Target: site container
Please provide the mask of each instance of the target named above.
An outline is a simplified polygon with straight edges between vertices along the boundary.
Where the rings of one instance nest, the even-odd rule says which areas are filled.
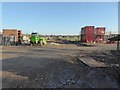
[[[84,42],[95,42],[93,41],[98,42],[103,42],[104,41],[105,33],[105,27],[99,27],[95,28],[94,26],[88,26],[81,28],[81,41]]]
[[[81,35],[81,40],[82,42],[86,42],[86,35],[84,34]]]
[[[94,42],[94,26],[87,26],[82,28],[81,29],[81,41],[84,42],[88,42],[86,43],[90,42]]]
[[[99,27],[95,28],[95,41],[101,43],[99,42],[103,42],[105,37],[105,27]]]
[[[105,27],[99,27],[95,29],[96,36],[97,35],[104,35],[105,33]]]
[[[86,42],[88,43],[90,43],[94,42],[94,35],[87,35],[86,33]]]
[[[81,34],[85,34],[85,28],[81,28]]]
[[[95,42],[99,43],[104,41],[104,35],[97,35],[95,38]]]
[[[81,29],[81,34],[86,34],[93,35],[94,33],[94,26],[87,26],[82,28]]]
[[[85,34],[90,35],[94,35],[94,26],[86,26],[85,29]]]
[[[87,35],[83,34],[85,35],[81,35],[81,41],[83,42],[90,43],[94,42],[94,35]]]

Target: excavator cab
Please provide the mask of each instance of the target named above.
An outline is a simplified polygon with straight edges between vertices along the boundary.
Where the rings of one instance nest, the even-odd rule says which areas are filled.
[[[31,33],[30,43],[33,44],[39,44],[39,39],[40,41],[39,36],[39,34],[35,32],[33,33]]]

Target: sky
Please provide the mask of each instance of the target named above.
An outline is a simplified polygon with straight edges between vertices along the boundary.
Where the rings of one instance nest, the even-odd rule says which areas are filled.
[[[118,32],[120,35],[120,2],[119,0],[118,7]]]
[[[0,1],[0,33],[2,30],[2,3]]]
[[[82,27],[86,26],[90,26],[90,25],[98,27],[106,27],[107,32],[111,31],[112,32],[118,32],[118,3],[116,2],[3,2],[2,5],[2,28],[5,29],[21,29],[23,33],[30,33],[35,31],[41,34],[46,35],[70,35],[79,35],[80,32]]]

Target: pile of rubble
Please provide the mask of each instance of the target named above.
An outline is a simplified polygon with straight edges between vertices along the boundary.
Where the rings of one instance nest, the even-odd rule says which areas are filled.
[[[109,65],[110,64],[118,64],[119,63],[118,56],[118,52],[115,50],[110,50],[112,51],[107,51],[100,53],[102,52],[97,53],[99,52],[95,52],[90,55],[91,57],[97,61],[101,62],[105,62],[104,63]],[[120,52],[119,53],[120,55]]]
[[[52,67],[50,68],[55,68],[49,72],[49,75],[47,75],[47,87],[58,88],[117,88],[119,87],[117,83],[116,79],[117,75],[116,77],[115,74],[113,78],[113,71],[111,74],[112,67],[111,69],[105,68],[91,68],[85,65],[81,62],[78,62],[78,64],[70,65],[70,64],[65,62],[61,62],[60,64],[60,62],[56,64],[56,67]],[[114,69],[114,73],[116,73],[115,71]]]

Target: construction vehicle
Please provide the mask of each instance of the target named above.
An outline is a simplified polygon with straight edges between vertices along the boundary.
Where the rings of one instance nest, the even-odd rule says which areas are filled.
[[[43,45],[46,45],[46,41],[45,37],[40,37],[38,33],[34,32],[32,33],[31,34],[30,42],[31,46],[34,45],[32,46],[37,45],[41,45],[39,46]]]

